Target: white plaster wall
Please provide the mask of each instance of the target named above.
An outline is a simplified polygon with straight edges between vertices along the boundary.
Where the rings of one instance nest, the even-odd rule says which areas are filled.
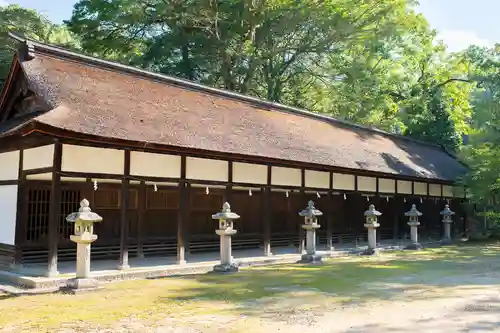
[[[412,182],[410,181],[397,180],[397,187],[398,193],[405,194],[412,194]]]
[[[414,194],[419,195],[428,195],[427,190],[427,185],[426,183],[418,182],[414,182]]]
[[[379,192],[382,193],[395,193],[395,181],[396,180],[392,179],[379,178]]]
[[[0,153],[0,180],[17,180],[19,175],[20,151],[11,151],[13,152]]]
[[[360,191],[372,192],[376,192],[376,178],[372,177],[358,176],[357,184],[358,188],[357,190]]]
[[[54,150],[54,145],[53,144],[49,145],[33,148],[25,149],[23,153],[23,170],[27,170],[40,168],[51,167],[53,166]]]
[[[17,212],[17,199],[18,185],[4,185],[0,187],[0,211],[2,212],[0,215],[0,243],[11,245],[15,245],[16,214]]]
[[[122,150],[81,146],[63,144],[62,149],[62,171],[94,173],[113,174],[124,174],[124,151]]]
[[[441,185],[439,184],[429,184],[429,195],[432,196],[441,196]]]
[[[443,197],[453,197],[453,187],[449,185],[443,185],[442,190],[443,188]]]
[[[280,167],[272,167],[271,172],[271,181],[272,185],[295,186],[301,186],[301,170],[292,168]]]
[[[180,178],[181,174],[181,157],[174,155],[159,154],[144,152],[131,152],[130,171],[130,175],[144,176],[159,177]]]
[[[216,181],[228,181],[228,161],[201,158],[187,157],[186,162],[186,178],[191,179],[203,180]]]
[[[354,175],[333,173],[333,183],[332,188],[334,189],[349,190],[355,190],[355,177]]]
[[[463,187],[461,186],[456,186],[454,187],[453,188],[453,196],[457,198],[464,198],[465,196],[465,192]]]
[[[307,187],[314,188],[329,189],[330,187],[330,176],[329,172],[319,171],[309,170],[305,170],[305,186]]]
[[[241,183],[262,184],[267,184],[267,169],[268,169],[266,165],[255,164],[235,162],[233,164],[233,181]]]

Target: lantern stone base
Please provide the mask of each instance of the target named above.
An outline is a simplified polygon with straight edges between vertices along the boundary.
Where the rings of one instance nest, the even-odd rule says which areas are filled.
[[[317,254],[303,254],[300,261],[297,262],[300,263],[318,264],[322,264],[322,256]]]
[[[408,245],[404,247],[404,250],[422,250],[424,248],[421,244],[417,242],[418,243],[413,243]]]
[[[238,272],[239,270],[239,265],[236,263],[232,263],[230,264],[219,264],[214,266],[213,270],[214,272],[223,273],[231,273]]]
[[[67,284],[67,288],[69,292],[74,293],[93,291],[101,288],[97,280],[92,278],[76,278],[68,280]]]

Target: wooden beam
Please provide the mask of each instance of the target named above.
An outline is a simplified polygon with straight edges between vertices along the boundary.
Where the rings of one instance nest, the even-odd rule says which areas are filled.
[[[186,170],[186,156],[181,156],[181,180],[179,183],[179,206],[177,222],[177,264],[185,264],[186,262],[185,254],[186,232],[187,213],[186,211],[187,207],[186,182],[185,184]]]
[[[234,162],[230,161],[228,163],[228,184],[226,185],[226,189],[224,193],[224,201],[227,202],[231,203],[232,192],[233,184],[233,163]]]
[[[129,200],[129,187],[130,165],[130,151],[126,149],[124,159],[124,177],[122,181],[121,192],[121,209],[120,232],[120,254],[118,270],[129,269],[128,241],[129,231],[129,218],[128,214]]]
[[[58,272],[57,268],[58,264],[58,247],[60,218],[61,200],[61,178],[60,174],[62,157],[62,144],[56,140],[54,148],[52,180],[50,198],[48,232],[48,264],[47,275],[50,277],[57,276]]]

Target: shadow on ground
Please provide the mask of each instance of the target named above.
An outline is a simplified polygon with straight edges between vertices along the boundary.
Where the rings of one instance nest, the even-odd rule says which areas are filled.
[[[282,316],[284,312],[283,304],[293,305],[292,298],[298,299],[297,306],[302,307],[310,301],[318,306],[325,306],[318,297],[329,303],[342,306],[356,305],[374,300],[400,300],[408,297],[428,300],[433,297],[419,292],[438,287],[442,291],[449,289],[465,289],[480,285],[498,285],[500,280],[491,276],[482,276],[486,272],[497,271],[500,267],[500,260],[496,259],[500,252],[500,246],[495,244],[483,247],[471,246],[455,246],[444,248],[429,249],[419,252],[399,252],[391,254],[385,254],[379,258],[366,258],[332,259],[319,266],[299,265],[280,265],[246,269],[236,274],[226,275],[207,274],[184,277],[195,281],[192,285],[197,287],[179,290],[176,294],[158,298],[160,302],[169,302],[173,299],[180,301],[210,300],[227,302],[235,306],[233,311],[241,315],[265,317]],[[309,309],[315,307],[308,304]]]

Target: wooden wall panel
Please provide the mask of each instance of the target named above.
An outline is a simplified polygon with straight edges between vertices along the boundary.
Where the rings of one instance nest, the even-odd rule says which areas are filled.
[[[443,185],[442,189],[443,191],[443,196],[448,198],[452,198],[454,195],[453,191],[453,187],[449,185]]]
[[[16,216],[17,212],[17,203],[18,185],[4,185],[0,187],[0,209],[1,213],[0,224],[0,243],[11,245],[15,245]]]

